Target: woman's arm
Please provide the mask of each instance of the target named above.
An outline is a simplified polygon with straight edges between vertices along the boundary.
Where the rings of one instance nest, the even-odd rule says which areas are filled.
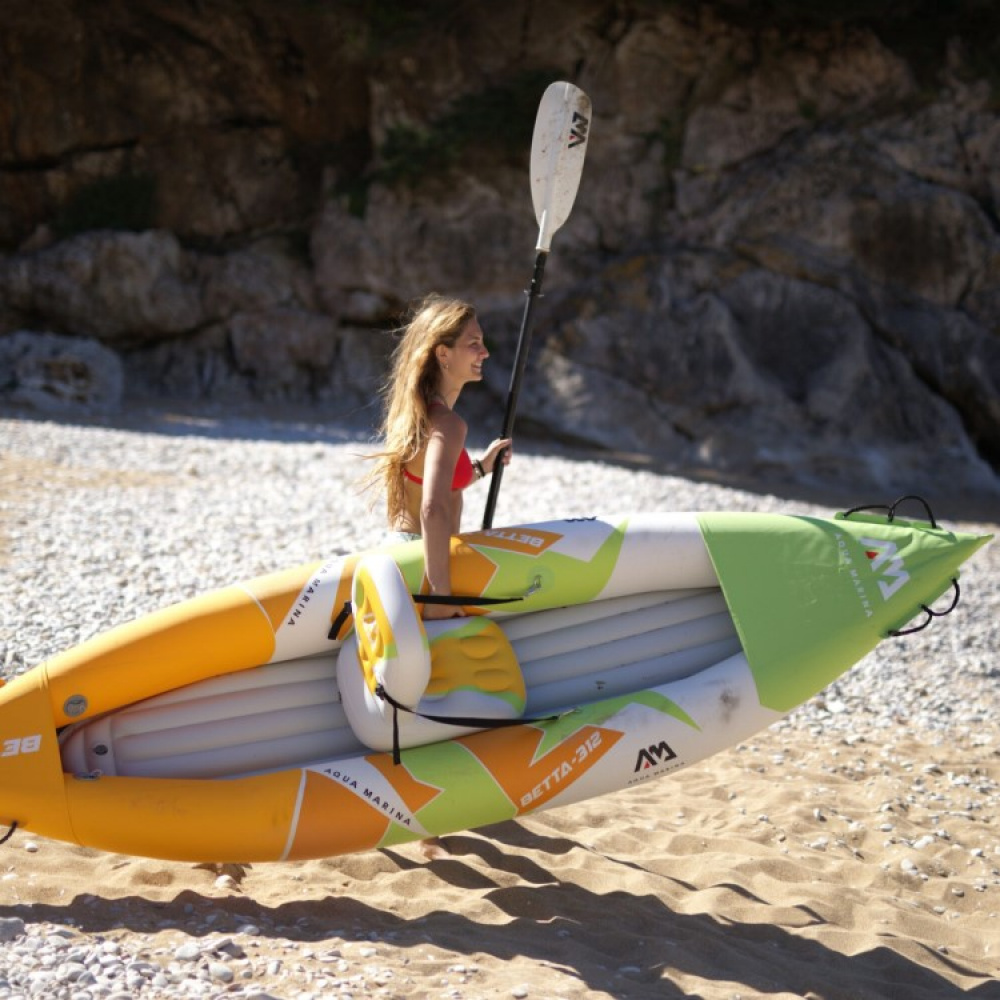
[[[498,456],[502,453],[501,461],[505,465],[509,464],[512,452],[512,438],[506,438],[493,440],[479,459],[486,477],[493,473]]]

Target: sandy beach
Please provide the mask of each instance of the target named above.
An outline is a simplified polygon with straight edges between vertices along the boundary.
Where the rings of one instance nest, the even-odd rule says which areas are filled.
[[[830,1000],[1000,999],[1000,547],[995,541],[967,564],[959,610],[917,637],[884,644],[832,688],[754,739],[657,783],[446,839],[431,859],[417,845],[309,862],[201,867],[104,853],[19,832],[0,848],[0,1000],[7,997],[242,997],[571,998],[575,997]],[[378,517],[354,488],[364,444],[348,429],[179,417],[161,412],[128,427],[0,417],[0,658],[5,676],[18,672],[106,627],[221,583],[373,543],[382,532]],[[519,450],[506,478],[496,524],[614,509],[828,509],[765,493],[701,484],[527,445]],[[996,524],[956,522],[942,503],[936,515],[950,526],[996,532]],[[116,972],[107,983],[93,972],[98,965]]]

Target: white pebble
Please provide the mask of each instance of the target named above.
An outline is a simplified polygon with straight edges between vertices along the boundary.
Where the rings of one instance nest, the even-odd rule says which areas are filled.
[[[174,957],[180,961],[185,961],[187,962],[194,961],[200,958],[202,954],[201,948],[196,944],[192,942],[187,942],[178,947],[174,953]]]
[[[212,979],[226,983],[230,983],[234,980],[235,976],[233,969],[225,963],[213,961],[208,963],[208,972]]]

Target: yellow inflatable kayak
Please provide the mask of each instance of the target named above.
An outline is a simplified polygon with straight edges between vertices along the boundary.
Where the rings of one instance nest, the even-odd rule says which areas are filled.
[[[371,849],[505,820],[665,776],[745,739],[818,692],[885,638],[948,597],[961,563],[988,540],[889,514],[830,518],[753,514],[636,514],[550,522],[472,532],[452,539],[452,587],[466,605],[460,618],[423,623],[415,599],[424,587],[421,543],[406,543],[297,568],[212,592],[111,630],[36,667],[0,689],[0,822],[54,838],[111,851],[169,859],[244,862],[310,858]]]

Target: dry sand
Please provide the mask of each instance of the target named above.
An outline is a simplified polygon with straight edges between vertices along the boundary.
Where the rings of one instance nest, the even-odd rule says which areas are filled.
[[[857,718],[857,726],[818,727],[812,717],[794,717],[705,763],[657,783],[474,832],[445,837],[438,857],[426,859],[417,845],[311,862],[213,868],[106,854],[17,832],[0,850],[0,918],[23,918],[27,935],[71,929],[85,942],[116,941],[124,953],[176,973],[161,996],[383,997],[656,997],[946,1000],[951,997],[1000,998],[1000,721],[996,711],[965,725],[925,727],[919,719]],[[178,968],[207,969],[215,956],[236,973],[231,983],[205,976],[202,993],[185,992]],[[983,684],[998,684],[1000,652],[984,648]],[[998,573],[997,543],[978,555],[980,575]]]

